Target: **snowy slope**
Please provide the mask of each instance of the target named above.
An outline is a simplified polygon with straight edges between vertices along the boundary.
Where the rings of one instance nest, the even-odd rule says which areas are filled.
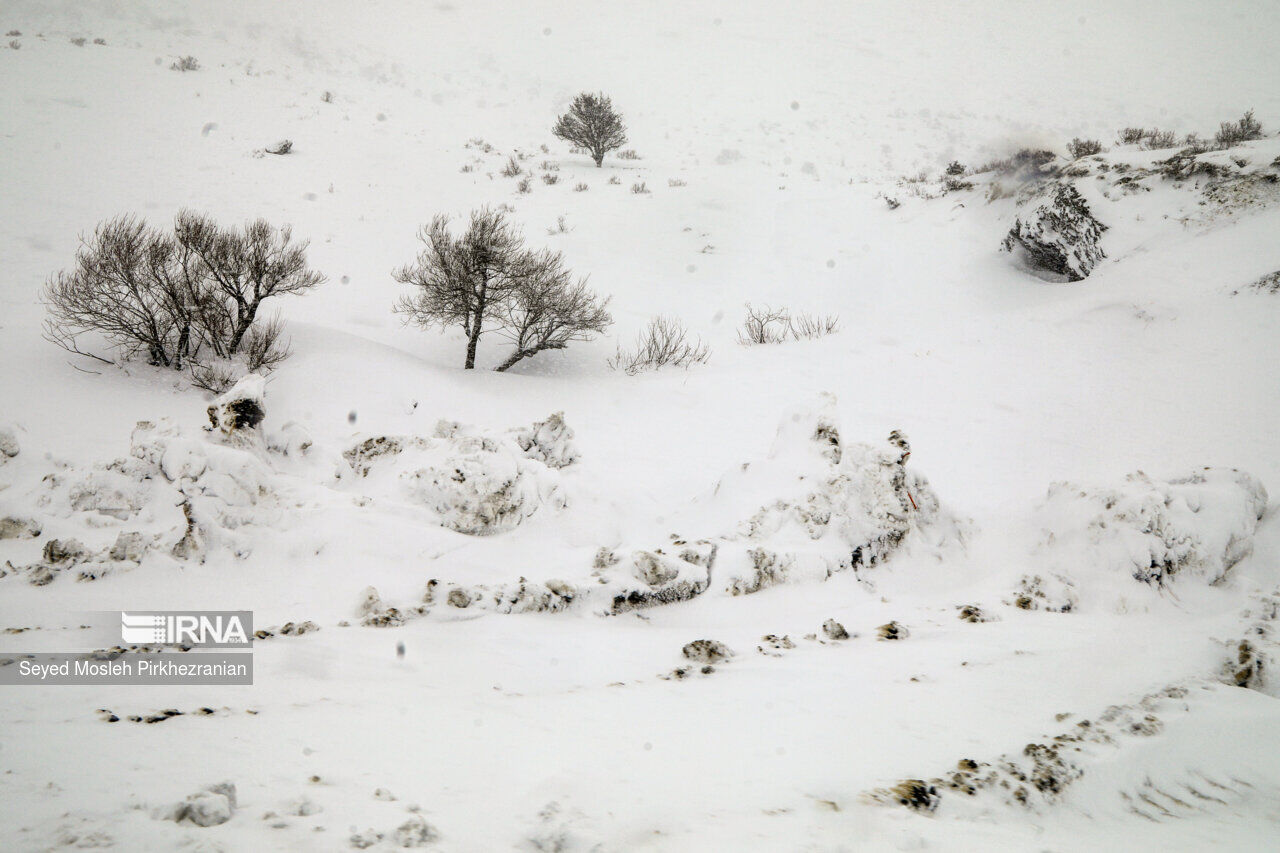
[[[1009,1],[924,10],[897,3],[711,4],[6,2],[0,28],[24,33],[0,58],[0,423],[20,449],[0,464],[0,516],[33,520],[41,536],[0,540],[0,622],[5,652],[80,648],[84,611],[251,608],[260,628],[312,620],[320,630],[259,641],[253,688],[0,688],[0,848],[113,845],[119,849],[348,849],[353,835],[389,849],[419,809],[445,849],[1265,849],[1280,832],[1280,715],[1274,674],[1236,688],[1241,641],[1280,666],[1274,627],[1280,536],[1260,486],[1280,489],[1277,295],[1236,291],[1279,267],[1280,207],[1264,188],[1236,206],[1207,201],[1198,183],[1150,179],[1138,193],[1082,177],[1107,256],[1084,282],[1049,285],[997,250],[1016,213],[1014,198],[987,201],[990,180],[931,200],[909,195],[897,176],[1011,153],[1142,123],[1205,135],[1252,107],[1271,135],[1280,127],[1280,13],[1273,3],[1174,4],[1153,18],[1145,3],[1087,2],[1033,10]],[[163,226],[184,206],[229,223],[260,215],[311,241],[308,259],[330,279],[310,296],[280,301],[295,355],[267,380],[261,443],[231,448],[203,432],[207,397],[170,372],[77,359],[41,339],[40,287],[101,219],[131,211]],[[413,257],[420,224],[482,205],[510,204],[531,245],[555,248],[611,302],[616,324],[604,338],[526,360],[508,374],[461,370],[462,337],[404,327],[390,309],[401,291],[389,271]],[[494,536],[467,536],[404,482],[457,450],[436,432],[442,419],[498,440],[562,410],[581,458],[553,469],[502,442],[499,462],[527,473],[528,513]],[[998,782],[971,797],[943,785],[937,810],[916,813],[874,795],[907,779],[945,779],[963,758],[993,767],[1086,721],[1099,739],[1068,742],[1071,784],[1021,805]],[[549,134],[553,117],[586,88],[610,92],[641,158],[594,165]],[[629,377],[604,362],[655,314],[675,315],[713,348],[709,364]],[[74,504],[79,485],[157,441],[207,463],[186,481],[145,451],[114,485],[139,492],[139,513],[122,519]],[[818,340],[747,348],[736,341],[746,302],[840,315],[840,332]],[[163,544],[140,561],[75,562],[41,585],[30,583],[48,540],[76,538],[97,555],[134,529]],[[449,603],[444,589],[518,589],[601,588],[549,613]],[[1164,585],[1136,581],[1128,567],[1152,517],[1170,526],[1169,553],[1208,555]],[[685,546],[698,551],[662,583],[711,578],[690,601],[609,614],[613,594],[642,588]],[[238,810],[219,827],[162,819],[168,806],[222,780],[236,784]],[[213,482],[207,545],[194,560],[172,557],[181,494]],[[517,151],[558,166],[559,181],[521,196],[500,168]],[[360,476],[342,454],[379,435],[425,442]],[[704,675],[680,651],[694,639],[719,640],[736,654]],[[837,496],[844,526],[806,526],[805,501],[812,492]],[[851,565],[854,542],[906,530],[882,563]],[[406,618],[390,628],[361,625],[367,587]],[[794,561],[749,595],[755,548]],[[836,423],[847,460],[833,464],[810,439],[822,422]],[[1238,149],[1262,170],[1280,153],[1275,135]],[[1198,490],[1177,482],[1205,467],[1245,471]],[[1145,169],[1167,153],[1118,149],[1106,161]],[[910,437],[911,461],[897,469],[884,438],[895,428]],[[295,142],[289,157],[254,156],[284,137]],[[764,529],[749,522],[779,500],[787,504]],[[129,722],[166,708],[185,712],[159,724]],[[501,361],[497,343],[481,343],[481,368]],[[856,636],[834,641],[821,628],[831,618]],[[904,640],[876,639],[891,620],[908,629]],[[185,54],[199,59],[199,71],[169,70]]]

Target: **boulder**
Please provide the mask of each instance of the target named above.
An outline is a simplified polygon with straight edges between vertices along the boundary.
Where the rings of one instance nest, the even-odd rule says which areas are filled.
[[[1108,228],[1093,216],[1087,203],[1070,182],[1056,180],[1040,184],[1018,202],[1020,211],[1002,245],[1004,251],[1012,252],[1016,248],[1022,249],[1030,265],[1038,270],[1073,281],[1083,281],[1106,255],[1100,244],[1101,235]]]

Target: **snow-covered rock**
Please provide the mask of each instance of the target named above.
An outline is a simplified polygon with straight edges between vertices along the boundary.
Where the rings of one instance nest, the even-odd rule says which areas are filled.
[[[1075,281],[1083,280],[1106,255],[1100,244],[1101,235],[1108,228],[1095,218],[1085,200],[1069,181],[1054,180],[1033,186],[1018,199],[1019,212],[1001,247],[1007,252],[1021,247],[1033,267]]]
[[[556,412],[543,421],[536,422],[529,427],[518,428],[511,431],[511,435],[527,456],[542,462],[552,468],[563,468],[577,461],[580,457],[579,451],[573,441],[575,432],[564,422],[563,412]]]
[[[0,465],[9,459],[17,456],[20,451],[20,446],[12,428],[6,426],[0,425]]]
[[[242,439],[246,436],[255,434],[266,415],[265,400],[265,380],[261,375],[252,373],[243,377],[231,388],[219,397],[207,410],[211,430],[225,439]]]
[[[450,421],[441,421],[430,438],[381,436],[370,438],[349,449],[344,455],[358,473],[403,499],[429,508],[444,527],[469,535],[489,535],[514,529],[544,506],[562,508],[566,500],[557,470],[578,458],[571,441],[572,433],[557,415],[527,430],[510,435],[494,435]]]
[[[1123,575],[1158,588],[1190,575],[1210,583],[1219,582],[1236,563],[1251,552],[1254,534],[1268,502],[1267,491],[1255,477],[1235,469],[1205,468],[1168,480],[1158,480],[1140,472],[1129,475],[1123,483],[1105,488],[1060,482],[1051,486],[1040,513],[1044,532],[1040,550],[1058,574],[1081,581],[1084,575]]]

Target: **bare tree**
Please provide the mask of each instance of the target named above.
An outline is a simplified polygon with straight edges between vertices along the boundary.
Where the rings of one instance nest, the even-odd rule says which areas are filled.
[[[278,230],[259,220],[241,231],[221,229],[207,217],[184,211],[177,216],[173,235],[162,232],[131,216],[118,217],[99,225],[91,238],[83,239],[73,271],[57,273],[47,284],[44,296],[49,312],[44,336],[65,349],[105,361],[109,360],[82,350],[76,341],[85,333],[98,333],[126,359],[144,352],[150,363],[179,370],[198,364],[205,352],[224,361],[240,353],[250,370],[269,369],[288,355],[278,319],[254,325],[262,301],[274,295],[302,292],[323,282],[324,276],[307,268],[304,244],[291,246],[289,229]]]
[[[87,331],[98,332],[127,359],[142,351],[153,365],[172,366],[182,353],[176,349],[175,329],[179,325],[170,311],[176,300],[157,285],[148,268],[160,264],[159,258],[165,253],[164,236],[134,217],[122,216],[98,225],[91,238],[82,239],[74,270],[60,272],[47,283],[44,296],[49,315],[45,323],[45,338],[72,352],[110,361],[79,349],[78,338]]]
[[[522,359],[546,349],[560,349],[575,340],[584,340],[613,321],[582,280],[574,284],[559,253],[526,250],[520,235],[501,212],[486,208],[471,212],[467,230],[458,237],[450,232],[448,217],[438,216],[419,233],[424,246],[416,261],[393,272],[397,281],[415,286],[415,292],[400,299],[395,310],[422,328],[460,326],[468,339],[464,369],[474,369],[479,340],[487,332],[498,331],[516,346],[512,353],[497,369],[503,372]]]
[[[597,166],[601,167],[605,154],[619,148],[627,142],[622,116],[615,112],[610,99],[602,93],[582,93],[575,97],[568,112],[560,116],[553,128],[554,135],[590,153]]]
[[[513,343],[513,350],[506,360],[495,369],[502,373],[521,360],[548,349],[564,349],[570,342],[590,340],[593,334],[603,332],[613,321],[607,310],[608,298],[601,302],[586,285],[586,280],[571,281],[571,274],[563,268],[562,257],[557,253],[542,252],[531,258],[527,274],[509,302],[504,305],[500,318],[502,335]]]
[[[209,217],[183,210],[175,220],[175,238],[179,245],[199,258],[221,300],[215,309],[226,329],[225,348],[219,355],[228,356],[238,353],[243,338],[253,325],[262,301],[273,296],[300,293],[324,283],[324,275],[308,268],[305,254],[308,243],[292,244],[291,228],[276,229],[262,219],[249,223],[242,229],[221,229]]]

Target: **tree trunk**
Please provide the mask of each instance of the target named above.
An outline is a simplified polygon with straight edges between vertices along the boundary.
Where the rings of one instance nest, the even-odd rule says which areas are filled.
[[[477,324],[475,330],[469,334],[465,365],[463,369],[474,369],[475,359],[477,351],[481,325]]]
[[[603,154],[598,155],[592,155],[598,168],[601,168],[604,157]]]
[[[243,337],[252,325],[256,316],[256,311],[258,306],[255,302],[239,312],[240,315],[237,320],[237,327],[234,331],[228,346],[228,355],[233,354],[239,351],[239,347]]]

